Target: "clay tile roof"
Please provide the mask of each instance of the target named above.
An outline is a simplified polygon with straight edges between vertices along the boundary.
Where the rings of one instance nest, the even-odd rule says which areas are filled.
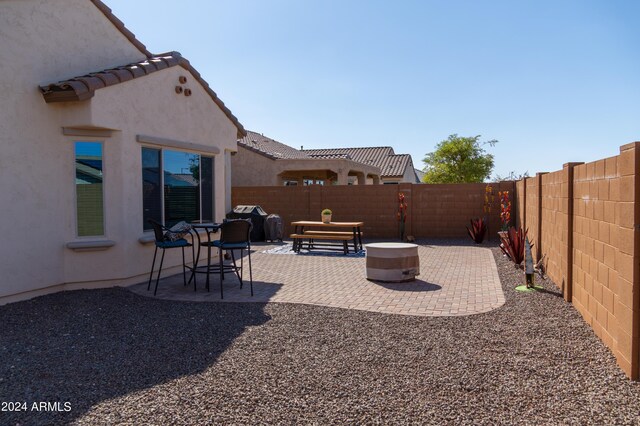
[[[215,93],[197,71],[192,67],[190,63],[177,52],[169,52],[164,54],[154,55],[147,50],[145,46],[123,24],[101,0],[90,0],[121,33],[139,50],[148,58],[144,61],[124,65],[55,83],[40,87],[46,102],[59,102],[82,101],[93,97],[96,90],[147,75],[154,72],[179,65],[191,73],[198,82],[207,92],[212,99],[237,128],[237,137],[242,137],[246,135],[246,131],[242,125]]]
[[[167,65],[160,69],[168,67],[167,62],[162,62],[165,57],[173,59],[181,55],[176,52],[170,52],[170,53],[147,60],[97,72],[46,85],[40,87],[46,102],[63,102],[84,100],[93,96],[96,90],[113,85],[149,74],[158,70],[157,63],[161,63]]]
[[[117,76],[111,73],[107,72],[100,72],[102,73],[97,73],[92,75],[102,80],[106,87],[107,86],[108,86],[119,83],[120,81]]]
[[[394,176],[396,177],[404,175],[407,167],[412,167],[411,155],[407,154],[396,154],[388,156],[380,167],[382,171],[382,176]]]
[[[357,147],[355,148],[310,149],[302,151],[313,158],[341,155],[345,155],[358,162],[375,166],[380,168],[382,172],[381,177],[394,177],[403,176],[408,165],[412,164],[411,157],[409,154],[395,154],[393,147]]]
[[[391,147],[359,147],[357,148],[341,148],[319,149],[312,149],[304,150],[304,152],[312,156],[344,155],[348,156],[355,161],[380,167],[379,166],[385,158],[395,153]]]
[[[266,137],[259,133],[248,130],[246,136],[238,140],[239,145],[247,149],[267,157],[275,160],[280,159],[290,159],[311,158],[302,151],[301,151],[289,146],[270,138]]]
[[[148,59],[144,61],[129,64],[50,84],[39,87],[47,103],[81,101],[91,98],[96,90],[148,75],[154,72],[179,65],[191,72],[197,80],[238,129],[238,137],[244,136],[245,130],[237,119],[218,97],[200,75],[178,52],[169,52]]]
[[[403,177],[407,167],[413,168],[411,156],[407,154],[395,154],[392,147],[371,147],[349,148],[316,149],[298,150],[254,131],[248,131],[246,136],[238,140],[238,145],[272,159],[298,159],[302,158],[315,159],[346,159],[380,168],[382,177]]]
[[[134,77],[133,73],[129,70],[125,68],[115,68],[117,69],[112,69],[104,72],[114,75],[121,82],[129,81],[130,80],[134,78]]]
[[[341,153],[338,153],[334,154],[309,154],[309,156],[313,158],[326,159],[339,158],[352,160],[352,157],[348,154]]]

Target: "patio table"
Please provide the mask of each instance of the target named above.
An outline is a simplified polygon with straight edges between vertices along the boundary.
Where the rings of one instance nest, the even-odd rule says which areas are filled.
[[[290,224],[294,227],[294,235],[308,235],[308,238],[313,239],[314,230],[310,230],[307,228],[318,228],[322,230],[316,231],[319,236],[323,235],[331,236],[332,232],[326,230],[335,229],[351,229],[353,243],[355,252],[362,250],[362,233],[361,229],[365,223],[361,222],[331,222],[327,223],[319,221],[295,221]],[[301,247],[301,238],[294,239],[294,250],[298,251]],[[338,230],[335,234],[339,234]]]
[[[217,268],[226,266],[217,264],[211,265],[211,248],[213,245],[212,235],[218,232],[222,224],[213,222],[200,222],[196,221],[191,223],[191,228],[197,231],[195,233],[198,240],[198,248],[195,263],[193,267],[192,274],[189,283],[195,278],[195,273],[207,273],[206,282],[206,287],[209,291],[210,273],[212,272],[216,273],[220,271]],[[207,265],[198,266],[201,248],[203,246],[207,247]],[[207,236],[206,241],[202,241],[199,230],[205,230]],[[228,268],[230,271],[232,267],[229,264]]]

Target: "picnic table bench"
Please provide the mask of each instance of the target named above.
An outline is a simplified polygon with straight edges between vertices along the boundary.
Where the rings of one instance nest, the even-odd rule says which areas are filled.
[[[342,250],[345,254],[349,254],[349,241],[353,241],[353,248],[355,253],[362,249],[362,234],[361,230],[362,222],[333,222],[327,223],[311,221],[299,221],[291,223],[295,230],[290,236],[293,240],[293,247],[294,251],[299,252],[306,240],[308,250],[312,250],[318,248],[328,250]],[[351,228],[351,231],[322,230],[306,229],[304,227],[337,228]]]

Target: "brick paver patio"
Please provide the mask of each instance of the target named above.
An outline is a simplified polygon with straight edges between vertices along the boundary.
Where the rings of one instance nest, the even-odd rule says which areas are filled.
[[[505,301],[492,252],[487,248],[446,243],[442,244],[420,244],[419,251],[421,273],[416,281],[407,283],[378,283],[365,280],[365,257],[353,257],[263,253],[275,245],[253,245],[252,257],[254,284],[254,297],[250,296],[248,281],[241,290],[236,275],[227,275],[224,281],[224,302],[272,302],[299,303],[407,315],[430,316],[445,316],[466,315],[487,312],[502,306]],[[156,297],[165,299],[210,302],[220,302],[219,279],[217,275],[212,275],[210,293],[204,288],[205,276],[198,274],[198,292],[193,292],[193,284],[184,288],[181,274],[161,279]],[[147,282],[128,287],[134,293],[153,297],[153,291],[146,291]],[[248,269],[244,277],[248,280]]]

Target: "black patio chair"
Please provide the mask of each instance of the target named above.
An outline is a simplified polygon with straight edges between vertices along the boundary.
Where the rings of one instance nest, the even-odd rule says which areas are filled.
[[[247,250],[247,255],[248,259],[251,294],[253,297],[253,288],[251,264],[251,258],[250,235],[252,224],[250,220],[239,219],[237,220],[225,220],[220,227],[221,234],[220,239],[212,242],[212,246],[218,248],[219,256],[219,264],[213,267],[218,269],[220,280],[220,284],[221,300],[223,297],[223,283],[225,270],[235,272],[240,282],[240,288],[243,288],[244,255],[244,250]],[[233,265],[224,265],[223,251],[227,251],[231,256]],[[238,266],[234,254],[234,250],[240,250],[240,266]],[[210,259],[209,257],[207,269],[207,279],[211,270]]]
[[[186,265],[184,251],[185,247],[192,247],[192,258],[195,266],[195,252],[194,245],[183,238],[179,238],[173,241],[168,237],[170,233],[178,234],[152,219],[147,221],[152,225],[155,238],[155,250],[148,285],[148,291],[150,288],[158,249],[162,249],[162,255],[155,285],[154,296],[156,295],[159,281],[162,269],[165,252],[166,249],[181,248],[182,250],[182,259],[184,286],[187,286],[186,273],[186,269],[193,270],[193,268]],[[196,291],[196,281],[194,275],[194,291]],[[191,231],[186,232],[192,236],[192,242],[193,240],[193,235]]]

